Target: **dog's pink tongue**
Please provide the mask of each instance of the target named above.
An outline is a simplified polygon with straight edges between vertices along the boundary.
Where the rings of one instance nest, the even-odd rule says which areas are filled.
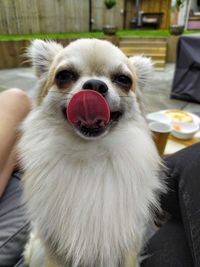
[[[73,96],[69,102],[66,110],[68,119],[69,122],[74,125],[77,124],[88,127],[105,127],[108,123],[110,119],[110,112],[109,107],[104,97],[99,93],[93,90],[83,90],[73,95]]]

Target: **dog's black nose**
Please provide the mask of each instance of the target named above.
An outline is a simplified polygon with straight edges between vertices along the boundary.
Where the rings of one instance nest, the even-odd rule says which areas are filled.
[[[98,92],[104,96],[106,96],[107,90],[108,92],[108,87],[105,82],[104,82],[100,80],[95,79],[91,79],[87,81],[86,81],[83,86],[82,89],[87,89],[94,90]]]

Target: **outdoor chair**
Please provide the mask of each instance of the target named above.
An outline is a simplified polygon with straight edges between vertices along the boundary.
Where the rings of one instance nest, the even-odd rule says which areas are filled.
[[[159,29],[162,22],[162,20],[164,13],[162,12],[145,12],[141,11],[139,12],[138,21],[138,26],[141,28],[150,28]]]

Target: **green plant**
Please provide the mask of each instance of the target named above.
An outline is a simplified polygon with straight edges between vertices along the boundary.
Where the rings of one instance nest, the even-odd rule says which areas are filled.
[[[104,3],[107,9],[112,9],[116,4],[116,0],[105,0]]]

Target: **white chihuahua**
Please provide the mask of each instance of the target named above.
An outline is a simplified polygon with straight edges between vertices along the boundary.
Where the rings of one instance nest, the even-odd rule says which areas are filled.
[[[163,187],[158,175],[160,160],[148,129],[140,109],[139,99],[139,90],[148,80],[148,74],[151,68],[151,63],[149,59],[142,57],[127,58],[118,48],[106,41],[94,39],[82,39],[73,42],[64,49],[60,44],[38,40],[33,41],[28,51],[39,80],[39,89],[38,106],[34,108],[22,126],[22,138],[19,145],[24,173],[24,195],[32,225],[32,232],[30,240],[25,252],[26,263],[31,267],[67,267],[115,267],[124,266],[125,259],[129,253],[137,255],[141,247],[147,223],[151,219],[154,208],[158,208],[158,194],[162,191]],[[78,121],[74,124],[70,124],[66,111],[71,98],[82,90],[97,91],[107,103],[109,110],[109,120],[107,124],[97,121],[92,123],[87,121]],[[95,102],[89,106],[94,110],[88,114],[89,118],[99,112]]]

